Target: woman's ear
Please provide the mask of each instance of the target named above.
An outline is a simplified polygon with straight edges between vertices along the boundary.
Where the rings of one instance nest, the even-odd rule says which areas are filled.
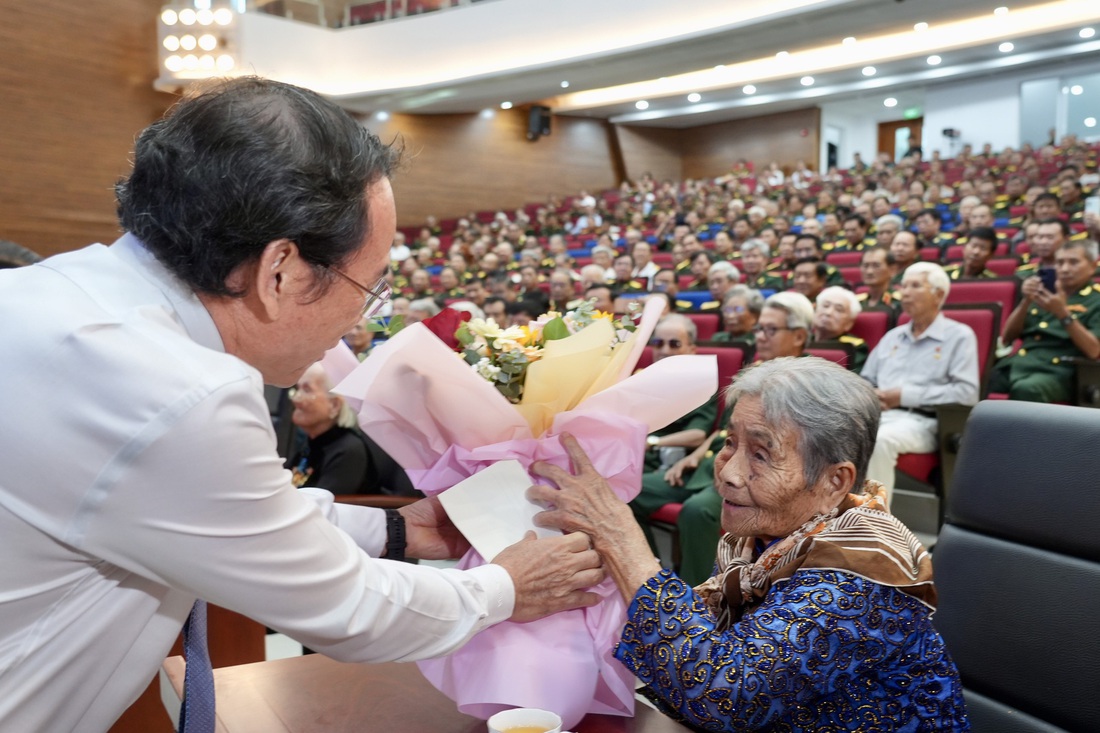
[[[852,492],[855,488],[856,470],[852,462],[845,461],[840,463],[831,465],[826,471],[819,485],[823,488],[821,512],[827,512],[840,503],[847,494]]]

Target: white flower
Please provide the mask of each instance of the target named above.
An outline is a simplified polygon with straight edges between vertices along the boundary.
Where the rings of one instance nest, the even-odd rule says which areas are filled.
[[[488,358],[483,357],[475,364],[471,365],[472,369],[477,372],[480,376],[489,381],[495,381],[497,376],[501,371],[500,367],[493,365]]]

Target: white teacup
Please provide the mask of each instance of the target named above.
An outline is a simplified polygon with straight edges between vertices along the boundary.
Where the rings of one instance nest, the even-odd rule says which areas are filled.
[[[499,712],[488,719],[488,729],[489,733],[561,733],[562,719],[557,714],[544,710],[532,708],[518,708]]]

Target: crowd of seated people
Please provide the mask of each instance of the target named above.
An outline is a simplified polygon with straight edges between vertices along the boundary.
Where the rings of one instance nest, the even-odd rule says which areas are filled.
[[[587,192],[524,207],[513,212],[486,211],[443,222],[429,216],[423,226],[401,229],[393,244],[394,289],[414,304],[412,321],[432,312],[428,300],[441,307],[466,300],[481,310],[490,295],[504,302],[500,320],[526,319],[550,310],[565,311],[592,296],[610,310],[659,292],[669,299],[668,308],[714,322],[701,330],[721,341],[751,342],[750,307],[773,293],[791,289],[816,302],[823,292],[845,288],[857,296],[847,310],[888,310],[892,326],[902,315],[900,288],[906,269],[917,262],[940,262],[951,280],[1011,279],[1018,284],[1016,297],[999,303],[1006,318],[1001,354],[1020,363],[1036,361],[1019,337],[1034,338],[1039,323],[1060,327],[1064,307],[1087,333],[1100,336],[1100,324],[1092,321],[1092,276],[1074,292],[1065,291],[1080,277],[1057,277],[1057,254],[1066,243],[1094,241],[1100,234],[1100,215],[1085,211],[1085,202],[1097,186],[1097,149],[1069,137],[1058,146],[976,151],[967,146],[953,159],[915,154],[896,163],[881,155],[868,165],[858,156],[850,169],[817,173],[802,164],[785,175],[774,165],[758,174],[743,160],[727,174],[710,180],[659,181],[647,175],[599,195]],[[873,343],[828,327],[818,330],[822,341],[848,340],[849,367],[858,371]],[[1064,384],[1057,390],[1005,389],[1009,398],[1066,400],[1068,389],[1067,363],[1039,365],[1060,375]],[[1062,334],[1068,356],[1093,357],[1092,341]],[[1006,321],[1019,302],[1038,323],[1026,329]],[[739,295],[726,303],[735,286]]]

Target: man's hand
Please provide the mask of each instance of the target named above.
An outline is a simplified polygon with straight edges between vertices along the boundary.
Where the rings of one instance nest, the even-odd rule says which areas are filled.
[[[1021,286],[1021,293],[1024,299],[1029,303],[1037,301],[1039,293],[1042,292],[1049,294],[1042,285],[1041,279],[1037,276],[1030,276],[1024,280]]]
[[[458,558],[471,547],[465,538],[452,523],[437,497],[430,497],[405,506],[398,509],[406,521],[407,556],[416,558],[432,560]]]
[[[506,568],[515,585],[515,606],[510,620],[520,622],[531,621],[561,611],[595,605],[600,599],[599,595],[583,590],[600,582],[605,576],[599,555],[592,549],[588,536],[579,532],[566,535],[536,539],[534,532],[528,532],[524,539],[500,552],[491,562]]]
[[[667,470],[664,476],[664,480],[672,486],[684,486],[683,475],[685,471],[691,471],[699,467],[699,459],[692,453],[677,461]]]
[[[1069,313],[1065,297],[1061,292],[1053,293],[1040,286],[1032,301],[1051,314],[1057,319],[1065,318]]]
[[[901,392],[901,388],[888,389],[890,390],[875,389],[875,392],[878,397],[880,402],[880,406],[883,411],[896,408],[900,406]]]

